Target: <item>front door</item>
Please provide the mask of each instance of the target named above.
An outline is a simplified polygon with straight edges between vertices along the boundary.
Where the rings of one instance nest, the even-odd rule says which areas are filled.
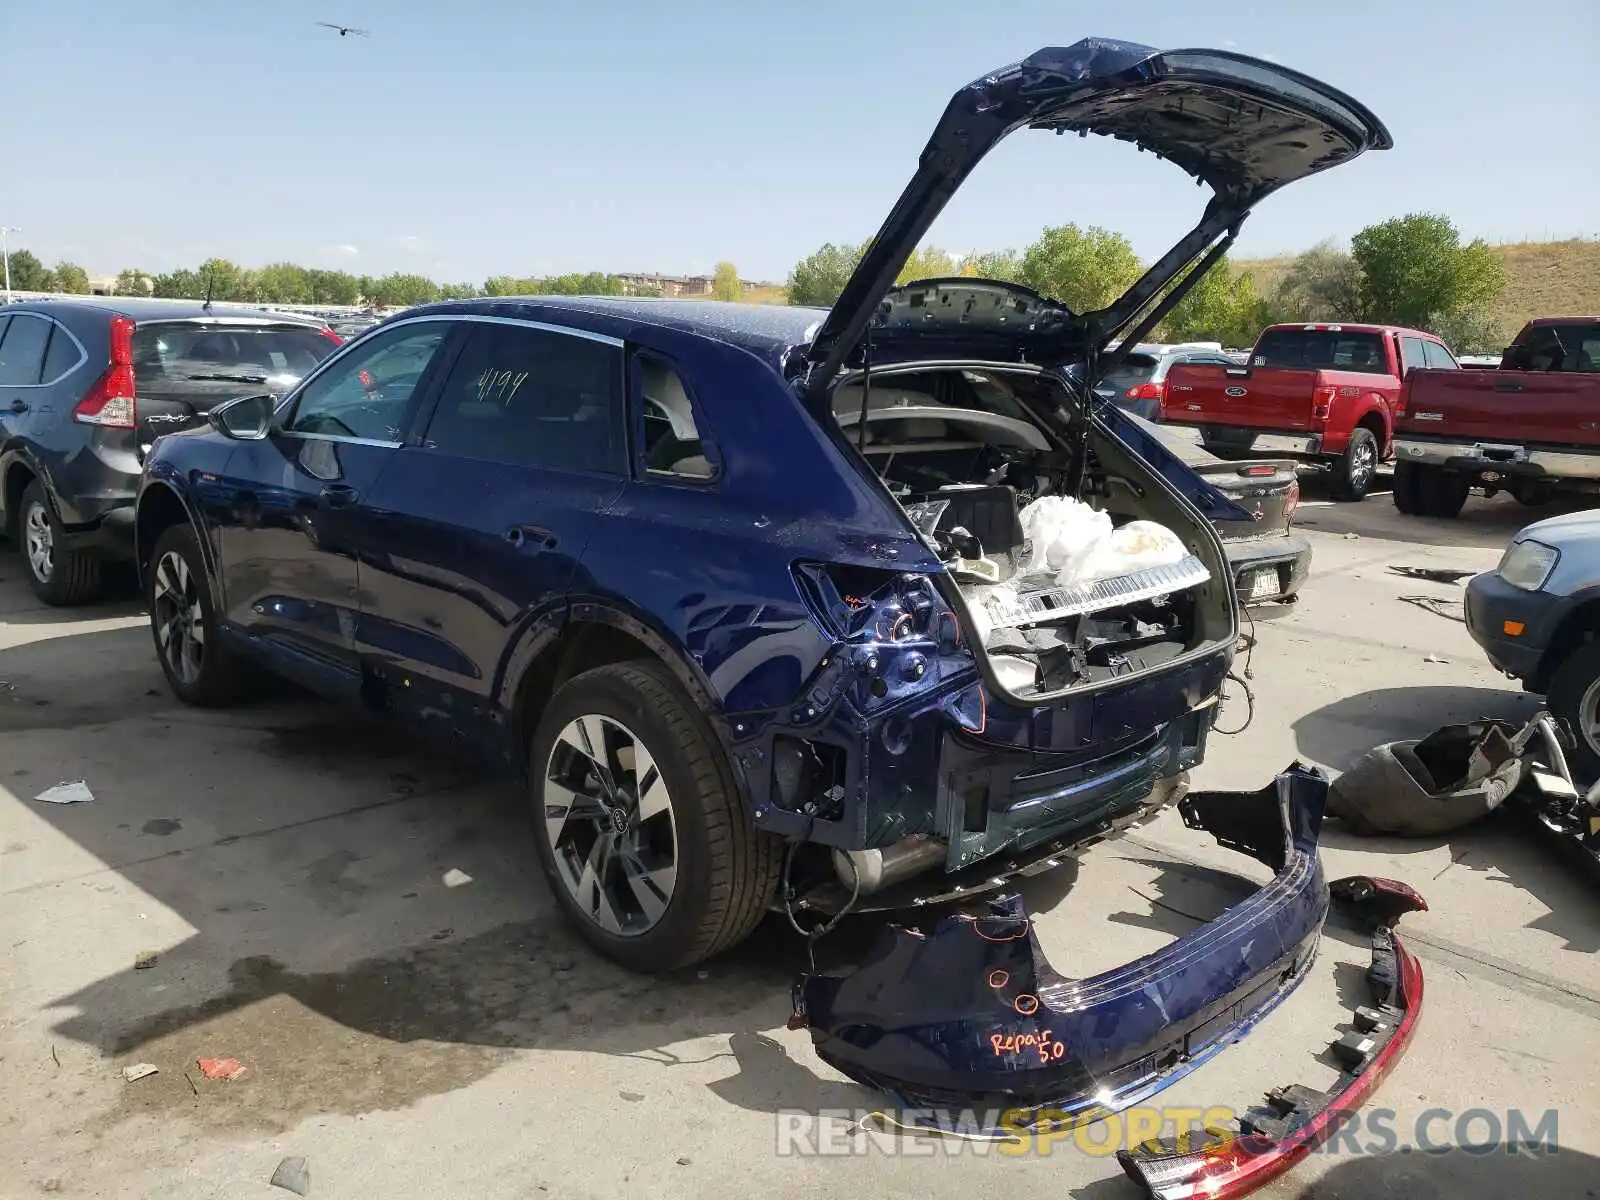
[[[515,321],[468,319],[459,352],[436,392],[424,429],[396,453],[360,508],[361,596],[355,648],[395,708],[492,749],[505,746],[505,677],[514,646],[529,651],[560,630],[569,592],[580,580],[580,562],[600,514],[622,493],[627,473],[624,352],[621,342],[584,332]]]
[[[443,320],[402,323],[334,357],[287,400],[277,430],[265,440],[240,443],[213,489],[208,507],[215,517],[225,620],[279,670],[327,696],[356,695],[362,682],[352,642],[358,600],[358,572],[353,518],[361,501],[400,446],[406,430],[426,392],[452,326]]]

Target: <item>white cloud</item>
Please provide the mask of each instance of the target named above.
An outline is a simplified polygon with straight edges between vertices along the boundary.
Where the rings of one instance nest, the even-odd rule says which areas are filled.
[[[393,240],[394,244],[400,249],[409,252],[420,252],[424,247],[424,243],[422,238],[416,235],[396,235]]]
[[[359,254],[359,249],[356,245],[348,244],[339,244],[322,247],[323,254],[331,257],[346,258],[353,258]]]

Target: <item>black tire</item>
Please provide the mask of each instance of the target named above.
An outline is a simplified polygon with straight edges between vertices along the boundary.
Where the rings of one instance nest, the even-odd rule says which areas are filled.
[[[1600,727],[1595,723],[1600,711],[1600,642],[1589,642],[1567,656],[1552,676],[1547,691],[1548,709],[1572,733],[1575,747],[1567,752],[1572,767],[1581,780],[1600,779]]]
[[[37,598],[47,605],[59,607],[79,606],[94,601],[102,596],[102,561],[97,555],[83,550],[69,551],[63,548],[64,535],[62,527],[41,484],[36,480],[29,483],[22,494],[17,521],[18,548],[23,560],[29,585]]]
[[[1359,502],[1365,499],[1376,477],[1380,448],[1377,437],[1367,428],[1359,426],[1352,431],[1346,452],[1333,462],[1333,482],[1332,493],[1335,499],[1347,502]]]
[[[1451,474],[1438,466],[1420,467],[1419,500],[1421,510],[1424,515],[1442,519],[1453,519],[1459,515],[1470,493],[1471,487],[1470,480],[1464,476]]]
[[[1395,464],[1393,479],[1393,500],[1398,511],[1406,515],[1422,515],[1423,511],[1421,495],[1421,475],[1422,469],[1418,464],[1402,461]]]
[[[187,524],[171,526],[159,536],[150,558],[145,583],[145,595],[157,657],[172,693],[182,702],[197,707],[223,707],[247,696],[256,677],[248,665],[222,646],[209,579],[193,528]],[[198,655],[191,660],[180,651],[179,636],[189,636],[198,629]]]
[[[762,920],[775,895],[782,868],[783,842],[756,829],[713,731],[669,671],[652,660],[605,665],[576,676],[559,688],[546,706],[532,740],[528,776],[536,846],[542,868],[558,903],[583,937],[603,955],[628,969],[651,973],[674,970],[720,954],[744,940]],[[655,763],[671,815],[674,873],[673,887],[659,915],[633,914],[634,930],[611,929],[574,894],[583,883],[569,884],[562,872],[576,873],[583,832],[594,834],[590,846],[611,832],[603,823],[579,822],[573,845],[558,851],[556,843],[567,836],[565,823],[556,833],[549,822],[563,810],[550,803],[562,797],[548,787],[549,775],[584,770],[584,755],[557,740],[580,718],[599,719],[633,737]],[[626,873],[626,853],[607,854],[601,874]],[[656,818],[642,817],[635,774],[632,825]],[[614,922],[617,908],[608,901],[604,909]],[[627,798],[625,783],[611,794]],[[630,837],[618,826],[616,838]]]

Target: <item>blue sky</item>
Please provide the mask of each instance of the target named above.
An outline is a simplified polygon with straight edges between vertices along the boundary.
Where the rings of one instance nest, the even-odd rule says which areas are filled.
[[[777,279],[819,243],[869,237],[896,197],[945,101],[960,84],[1039,48],[1097,34],[1170,47],[1210,45],[1271,57],[1348,90],[1388,123],[1397,145],[1273,196],[1246,223],[1240,255],[1293,251],[1406,211],[1444,211],[1469,235],[1502,240],[1600,234],[1600,112],[1593,72],[1600,50],[1593,0],[1427,0],[1190,4],[1141,2],[808,0],[803,6],[759,0],[599,0],[563,5],[492,0],[277,0],[271,3],[79,0],[0,3],[0,78],[3,82],[0,222],[49,263],[66,256],[101,274],[132,265],[156,271],[218,254],[251,266],[282,259],[373,273],[413,269],[452,281],[594,269],[700,272],[731,258],[746,278]],[[1198,212],[1203,196],[1180,171],[1120,144],[1020,133],[992,154],[940,219],[928,240],[953,251],[1024,246],[1047,223],[1100,224],[1124,232],[1147,259],[1161,252]],[[367,27],[370,38],[339,38],[316,20]]]

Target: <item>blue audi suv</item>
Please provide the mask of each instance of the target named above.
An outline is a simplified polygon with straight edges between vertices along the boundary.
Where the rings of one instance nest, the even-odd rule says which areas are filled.
[[[172,692],[189,704],[221,704],[242,694],[260,667],[513,767],[527,790],[538,855],[560,905],[599,951],[638,970],[675,969],[731,948],[776,906],[824,912],[898,908],[985,891],[1128,827],[1179,796],[1202,753],[1237,637],[1236,592],[1213,521],[1252,519],[1093,390],[1230,244],[1252,206],[1283,185],[1390,143],[1377,119],[1344,94],[1279,66],[1216,50],[1172,51],[1094,40],[1040,52],[960,89],[939,121],[913,176],[832,309],[615,298],[482,298],[414,307],[349,341],[285,394],[245,394],[210,411],[206,428],[161,437],[146,458],[135,526],[155,645]],[[1113,136],[1165,157],[1212,189],[1200,222],[1109,308],[1081,314],[1018,285],[965,278],[893,283],[932,222],[977,162],[1021,128]],[[1298,947],[1310,926],[1258,941]]]

